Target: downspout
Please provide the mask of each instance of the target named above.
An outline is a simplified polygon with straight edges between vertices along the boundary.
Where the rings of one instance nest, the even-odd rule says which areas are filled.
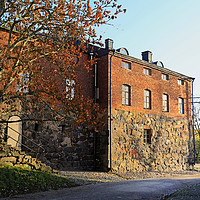
[[[114,49],[110,50],[114,53],[110,56],[110,131],[109,129],[110,134],[108,135],[110,135],[109,140],[110,138],[110,169],[112,172],[112,124],[111,120],[112,112],[112,57],[114,56],[115,52],[115,50]]]
[[[95,90],[95,103],[97,103],[97,64],[96,62],[94,68],[95,66],[95,73],[94,71],[95,75],[94,77],[95,81],[94,79],[95,84],[94,82]]]
[[[94,142],[93,146],[94,145],[93,153],[94,157],[94,169],[96,169],[96,133],[94,130],[93,144]],[[95,62],[94,68],[95,66],[94,77],[94,101],[96,104],[96,88],[97,80],[96,73],[96,69],[97,67]],[[90,59],[93,60],[93,56],[94,54],[92,51],[90,54]]]
[[[96,104],[97,100],[97,63],[95,63],[94,66],[94,101]],[[90,54],[90,59],[93,60],[94,53],[92,51]]]
[[[194,163],[193,163],[195,166],[195,153],[196,155],[195,146],[195,141],[194,126],[194,86],[193,86],[195,78],[192,78],[192,121],[193,129],[192,127],[193,139],[194,153]]]

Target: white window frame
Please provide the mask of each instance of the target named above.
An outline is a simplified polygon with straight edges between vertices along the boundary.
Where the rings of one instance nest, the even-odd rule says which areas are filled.
[[[178,85],[184,85],[184,80],[180,79],[178,79]]]
[[[145,89],[144,92],[144,108],[147,109],[151,109],[151,91],[147,89]]]
[[[167,74],[162,74],[162,80],[169,80],[169,75]]]
[[[66,79],[66,91],[67,93],[66,98],[70,98],[68,99],[73,100],[75,95],[75,91],[74,87],[75,85],[75,81],[74,80]]]
[[[129,69],[130,71],[131,67],[131,63],[123,61],[122,60],[122,64],[121,67],[125,69]]]
[[[146,75],[151,76],[151,69],[145,68],[143,68],[143,73]]]
[[[17,90],[16,88],[17,92],[19,92],[28,93],[29,91],[29,78],[30,78],[28,73],[24,74],[20,74],[19,77],[19,81],[17,83]]]
[[[180,114],[184,114],[184,99],[180,97],[178,99],[178,106],[179,112]]]
[[[169,95],[167,94],[163,94],[162,97],[162,102],[163,112],[169,112]]]
[[[130,95],[131,87],[129,85],[123,84],[122,87],[122,105],[130,106]]]

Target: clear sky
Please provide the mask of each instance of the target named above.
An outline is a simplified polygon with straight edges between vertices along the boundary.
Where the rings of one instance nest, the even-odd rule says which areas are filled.
[[[98,33],[102,35],[104,40],[108,38],[114,39],[114,48],[116,49],[122,47],[127,48],[131,56],[141,59],[141,51],[150,50],[153,54],[153,61],[162,61],[165,67],[172,70],[195,78],[194,89],[194,95],[200,97],[200,19],[200,0],[119,0],[117,1],[124,6],[127,10],[126,14],[120,14],[116,20],[111,22],[113,25],[103,25],[98,29]]]

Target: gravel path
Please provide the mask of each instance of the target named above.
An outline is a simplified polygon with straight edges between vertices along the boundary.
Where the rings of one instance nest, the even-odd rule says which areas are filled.
[[[200,175],[200,171],[184,171],[164,172],[153,172],[155,171],[148,172],[132,173],[134,172],[121,173],[109,172],[105,172],[85,171],[60,171],[57,173],[61,176],[63,176],[73,180],[77,183],[81,185],[89,184],[94,183],[116,182],[118,182],[130,180],[134,180],[151,179],[156,179],[161,178],[159,179],[168,178],[173,178],[182,176],[193,175]]]

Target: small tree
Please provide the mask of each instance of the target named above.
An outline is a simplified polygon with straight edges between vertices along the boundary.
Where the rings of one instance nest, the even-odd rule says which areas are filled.
[[[81,86],[78,80],[79,62],[82,57],[84,52],[89,44],[100,44],[100,39],[95,32],[96,27],[106,23],[110,20],[115,18],[121,12],[126,11],[121,9],[121,5],[116,4],[117,0],[99,0],[95,1],[87,0],[0,0],[0,19],[1,25],[0,44],[0,93],[1,117],[12,111],[22,110],[28,115],[35,113],[34,118],[41,118],[40,114],[50,113],[53,118],[59,119],[72,120],[74,124],[89,128],[98,126],[98,117],[96,113],[99,111],[98,105],[96,105],[89,99],[86,100],[79,91]],[[92,66],[93,61],[86,61],[82,63],[82,67],[88,69]],[[66,80],[70,80],[70,84],[66,84]]]
[[[197,161],[197,163],[199,163],[200,149],[200,108],[198,104],[196,107],[195,105],[194,112],[194,125],[195,141],[195,150],[196,156],[195,154]]]

